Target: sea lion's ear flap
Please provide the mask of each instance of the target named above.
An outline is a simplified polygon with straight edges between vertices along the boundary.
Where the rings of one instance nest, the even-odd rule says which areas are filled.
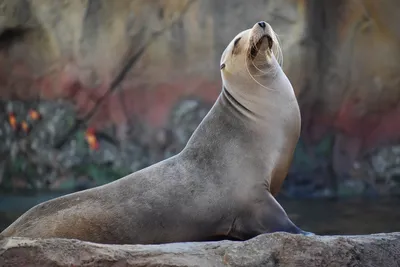
[[[222,63],[220,66],[220,68],[221,70],[225,68],[226,64],[225,66],[225,63]]]
[[[268,47],[271,51],[273,44],[273,40],[271,36],[269,35],[267,35]]]

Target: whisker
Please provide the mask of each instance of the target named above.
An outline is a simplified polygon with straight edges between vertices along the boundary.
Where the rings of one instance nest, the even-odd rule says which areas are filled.
[[[262,64],[258,65],[260,66],[258,67],[255,63],[254,60],[251,61],[252,65],[257,71],[261,73],[262,74],[254,75],[255,76],[260,76],[271,73],[271,71],[266,71],[266,72],[262,70],[259,68],[260,67],[264,67],[263,66],[268,64],[266,58],[267,60],[268,54],[268,53],[263,54],[265,55],[265,60],[263,60],[264,64]],[[251,41],[251,49],[253,48],[258,49],[253,41],[252,43]]]
[[[275,48],[276,57],[278,62],[281,67],[283,67],[283,54],[282,49],[280,44],[280,40],[278,34],[273,30],[272,30],[274,34],[272,35],[274,35],[273,39],[276,39],[273,41],[277,44],[272,48]]]
[[[248,61],[248,57],[246,55],[245,60],[246,69],[249,75],[257,84],[266,89],[270,91],[276,91],[276,90],[269,88],[257,81],[251,73],[249,69],[247,59]]]

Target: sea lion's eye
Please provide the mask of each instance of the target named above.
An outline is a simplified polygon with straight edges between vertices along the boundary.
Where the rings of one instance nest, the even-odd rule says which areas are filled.
[[[237,38],[234,42],[234,47],[236,47],[241,38],[240,36],[239,38]]]

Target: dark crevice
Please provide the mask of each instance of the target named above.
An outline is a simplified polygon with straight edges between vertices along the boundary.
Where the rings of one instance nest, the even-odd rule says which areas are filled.
[[[25,28],[7,28],[3,30],[0,35],[0,49],[6,49],[12,45],[14,43],[22,40],[29,30]]]
[[[335,59],[333,51],[338,42],[337,31],[341,20],[343,16],[343,10],[346,1],[340,0],[336,1],[326,0],[313,0],[307,2],[307,22],[308,30],[306,39],[309,53],[307,56],[314,59],[310,66],[312,74],[308,76],[306,86],[299,96],[300,101],[307,104],[305,107],[307,116],[303,116],[302,134],[309,135],[314,138],[312,133],[314,125],[314,114],[320,114],[324,109],[324,100],[319,98],[321,92],[326,85],[330,70],[329,67]],[[338,190],[337,177],[333,164],[333,154],[329,156],[327,169],[328,175],[328,183],[336,196]]]

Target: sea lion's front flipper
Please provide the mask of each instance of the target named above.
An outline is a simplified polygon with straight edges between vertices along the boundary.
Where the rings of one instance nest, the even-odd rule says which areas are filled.
[[[271,194],[268,192],[263,194],[262,199],[255,199],[252,205],[237,221],[236,226],[232,234],[244,240],[254,237],[260,234],[279,232],[285,232],[295,234],[301,234],[307,236],[316,235],[310,232],[304,231],[295,225],[290,219],[282,207]]]

